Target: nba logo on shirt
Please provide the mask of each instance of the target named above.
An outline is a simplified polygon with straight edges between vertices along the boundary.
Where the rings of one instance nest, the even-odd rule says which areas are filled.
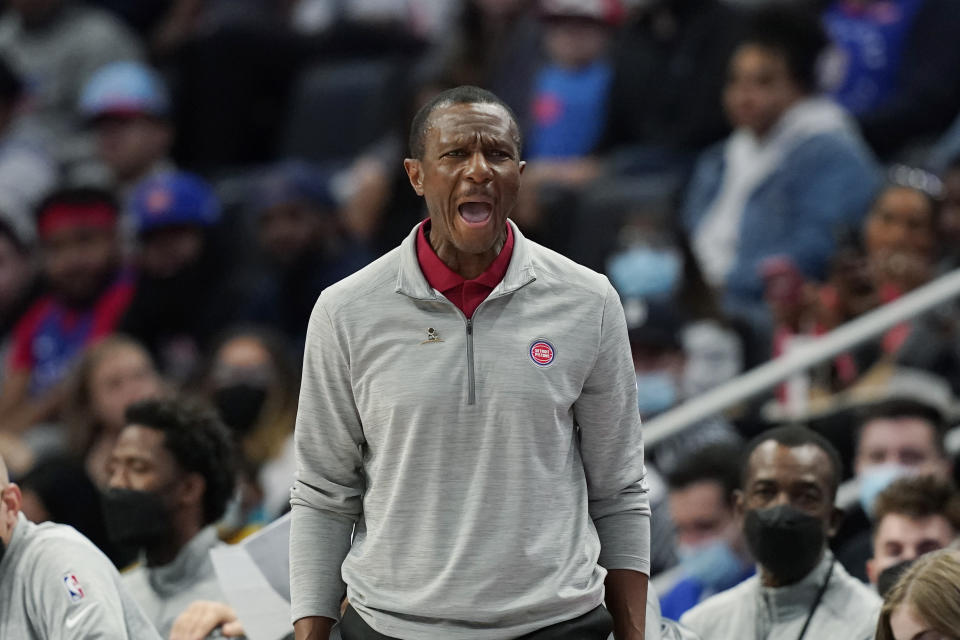
[[[74,574],[67,574],[63,576],[63,583],[71,602],[77,602],[83,599],[84,595],[84,592],[77,578]]]
[[[547,341],[542,339],[536,339],[530,347],[529,352],[532,361],[539,366],[544,367],[550,365],[553,361],[555,357],[555,350],[551,344]]]

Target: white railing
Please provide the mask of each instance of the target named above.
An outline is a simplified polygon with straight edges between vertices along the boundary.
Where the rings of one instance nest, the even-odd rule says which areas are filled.
[[[644,423],[644,440],[651,446],[733,406],[769,390],[790,377],[830,359],[880,335],[894,326],[923,314],[940,305],[960,296],[960,269],[948,273],[898,299],[841,326],[829,333],[798,346],[782,356],[761,365]]]

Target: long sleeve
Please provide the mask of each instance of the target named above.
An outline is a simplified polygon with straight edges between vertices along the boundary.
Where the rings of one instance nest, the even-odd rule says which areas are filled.
[[[308,616],[322,616],[337,619],[345,585],[341,577],[341,566],[350,548],[352,530],[362,511],[361,497],[363,482],[360,447],[363,441],[362,429],[353,394],[348,360],[321,297],[312,314],[308,328],[299,407],[295,432],[297,471],[291,494],[292,519],[290,543],[290,574],[293,621]]]
[[[644,452],[640,420],[636,402],[636,385],[623,310],[615,289],[607,282],[598,357],[575,405],[575,415],[581,434],[581,451],[588,487],[590,515],[596,527],[601,545],[599,564],[608,569],[628,569],[650,573],[650,510],[648,492],[644,479]]]
[[[32,565],[29,575],[23,576],[31,583],[25,589],[33,594],[28,611],[29,618],[43,630],[41,636],[66,640],[152,640],[159,637],[140,612],[125,611],[125,607],[137,607],[130,600],[126,601],[114,568],[103,554],[95,552],[89,544],[82,544],[69,539],[59,539],[44,546],[43,551],[36,554],[36,563]]]

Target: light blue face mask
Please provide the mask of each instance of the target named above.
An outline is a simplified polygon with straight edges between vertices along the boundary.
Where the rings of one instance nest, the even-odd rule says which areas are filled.
[[[647,416],[665,411],[676,404],[679,396],[677,383],[672,375],[666,372],[650,372],[637,374],[637,386],[638,408],[641,415]]]
[[[687,575],[695,579],[708,588],[715,591],[723,590],[733,586],[745,572],[746,568],[744,564],[733,551],[725,540],[720,539],[695,546],[680,545],[677,551],[682,568]]]
[[[874,508],[877,496],[896,480],[913,472],[911,468],[896,464],[883,464],[869,467],[859,475],[860,504],[867,516],[873,519]]]
[[[607,265],[607,272],[616,289],[626,298],[646,298],[654,300],[668,299],[679,287],[681,278],[682,259],[675,249],[663,249],[640,245],[631,248],[612,256]]]

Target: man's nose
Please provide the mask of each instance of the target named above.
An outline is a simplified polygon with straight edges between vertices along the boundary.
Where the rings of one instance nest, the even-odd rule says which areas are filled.
[[[125,473],[122,467],[117,467],[111,473],[108,480],[108,488],[113,489],[121,489],[128,488],[128,484]]]
[[[467,179],[477,183],[484,183],[489,182],[492,178],[492,171],[482,151],[479,150],[470,155],[467,165],[465,175]]]

